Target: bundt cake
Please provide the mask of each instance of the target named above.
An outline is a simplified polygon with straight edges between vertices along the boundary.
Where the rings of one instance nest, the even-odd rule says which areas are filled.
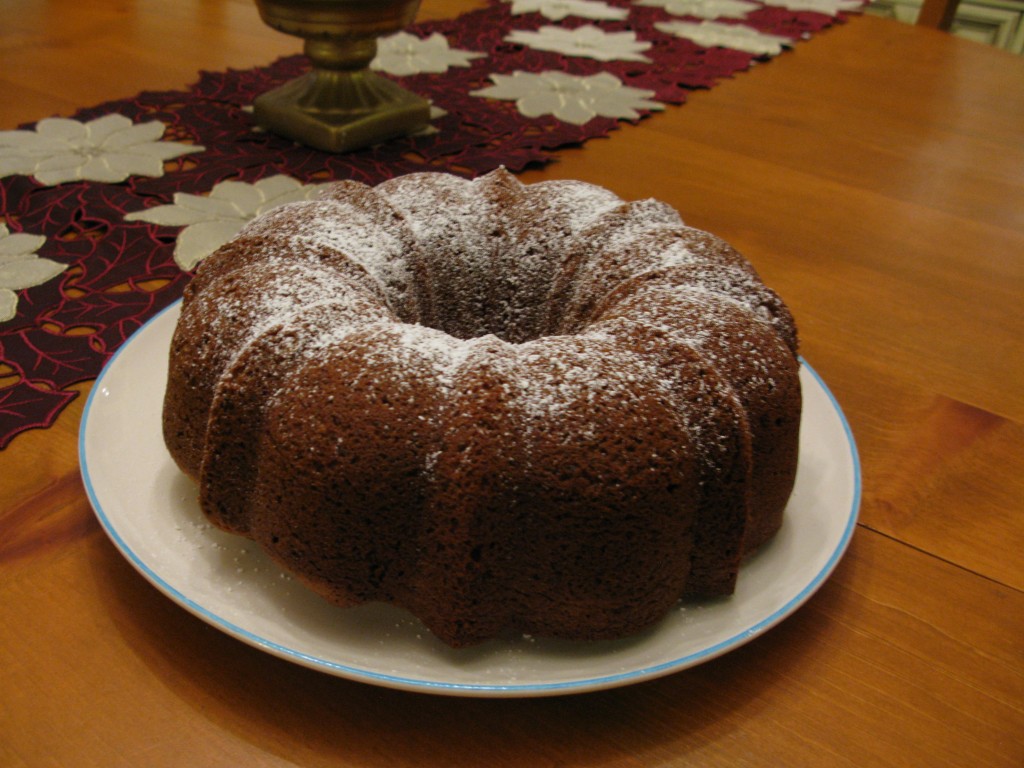
[[[251,538],[312,589],[341,606],[381,600],[409,609],[441,640],[458,647],[514,632],[584,640],[623,637],[652,625],[680,600],[732,593],[740,561],[779,529],[796,470],[801,403],[795,325],[785,305],[736,251],[715,236],[684,226],[672,208],[653,200],[625,203],[607,190],[578,181],[549,181],[526,186],[502,169],[472,181],[441,173],[410,174],[371,187],[357,182],[334,183],[319,200],[282,206],[253,221],[201,265],[187,290],[173,340],[163,418],[166,445],[180,468],[198,483],[201,508],[216,526]]]

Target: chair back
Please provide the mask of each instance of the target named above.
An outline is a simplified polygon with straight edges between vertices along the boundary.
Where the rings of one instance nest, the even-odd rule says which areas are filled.
[[[948,31],[954,18],[959,4],[959,0],[925,0],[917,20],[917,25]]]

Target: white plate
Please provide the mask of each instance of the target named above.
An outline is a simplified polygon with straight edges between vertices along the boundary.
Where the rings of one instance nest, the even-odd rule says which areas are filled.
[[[343,610],[328,604],[285,575],[250,542],[210,527],[197,508],[195,488],[177,469],[163,445],[160,419],[169,345],[181,305],[175,304],[151,320],[128,340],[101,373],[89,397],[81,427],[79,449],[85,487],[100,522],[116,546],[141,574],[175,602],[224,632],[276,656],[338,676],[384,686],[450,695],[510,697],[565,694],[632,684],[699,664],[750,641],[792,613],[820,587],[842,556],[854,530],[860,498],[860,470],[854,441],[842,412],[820,378],[805,363],[801,372],[804,397],[801,455],[796,485],[781,532],[741,569],[737,592],[730,598],[676,608],[655,628],[625,641],[581,643],[525,638],[455,651],[440,643],[406,612],[378,604]]]

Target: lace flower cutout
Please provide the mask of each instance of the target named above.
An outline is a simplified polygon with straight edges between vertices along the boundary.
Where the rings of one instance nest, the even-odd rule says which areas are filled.
[[[864,5],[858,0],[763,0],[764,6],[785,8],[793,12],[812,11],[835,17],[840,11],[855,11],[861,9]]]
[[[600,20],[621,20],[627,18],[629,11],[625,9],[616,8],[598,0],[512,0],[511,14],[518,15],[536,12],[551,20],[558,21],[570,16]]]
[[[659,31],[690,40],[702,48],[722,47],[758,55],[779,55],[784,47],[792,44],[792,39],[785,37],[763,33],[749,26],[705,21],[698,23],[679,21],[668,21],[654,24]]]
[[[609,32],[592,25],[584,25],[574,29],[567,29],[555,26],[543,26],[535,32],[519,30],[514,30],[504,40],[524,45],[534,49],[561,53],[568,56],[584,57],[606,62],[618,60],[628,61],[651,62],[640,53],[651,48],[651,42],[639,41],[634,31]]]
[[[395,76],[405,76],[423,73],[445,73],[451,66],[468,67],[472,59],[486,56],[486,54],[450,48],[448,41],[444,36],[436,32],[424,40],[406,32],[402,31],[378,41],[378,54],[371,64],[372,69],[386,72]]]
[[[84,180],[112,183],[122,182],[132,175],[155,177],[163,176],[165,162],[181,155],[203,151],[205,147],[161,140],[166,126],[158,121],[136,124],[123,115],[110,114],[85,123],[65,118],[49,118],[38,121],[34,130],[0,131],[0,177],[17,174],[33,176],[41,185],[54,186],[66,182]]]
[[[35,252],[46,242],[46,237],[19,233],[11,234],[5,224],[0,224],[0,324],[13,319],[16,313],[18,298],[16,291],[43,284],[65,271],[67,265],[48,259],[39,257]]]
[[[235,181],[223,181],[215,185],[207,196],[202,196],[179,192],[174,194],[173,203],[126,214],[125,219],[129,221],[143,221],[164,226],[184,226],[177,239],[174,252],[174,261],[184,271],[191,271],[203,259],[234,237],[249,220],[285,203],[309,200],[316,196],[325,184],[305,185],[283,174],[263,179],[252,184]]]
[[[639,119],[638,109],[662,110],[663,104],[648,100],[655,92],[625,86],[620,79],[606,72],[588,76],[574,76],[558,71],[535,73],[516,71],[511,75],[491,74],[494,85],[471,93],[476,96],[515,101],[520,114],[532,118],[550,114],[567,123],[582,125],[597,116],[621,119]]]
[[[748,13],[763,6],[747,0],[637,0],[636,5],[655,7],[663,7],[668,13],[678,16],[691,16],[699,18],[712,20],[718,18],[745,18]],[[815,0],[806,0],[812,2]]]

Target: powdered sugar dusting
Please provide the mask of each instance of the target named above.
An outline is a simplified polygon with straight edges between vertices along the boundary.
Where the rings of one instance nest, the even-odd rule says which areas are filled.
[[[436,626],[412,602],[439,582],[454,587],[457,612],[478,578],[495,579],[493,597],[480,601],[481,621],[493,620],[493,602],[521,600],[528,579],[502,583],[520,551],[532,552],[527,569],[556,564],[553,581],[537,580],[536,593],[553,606],[594,589],[615,591],[631,604],[655,583],[630,568],[635,552],[654,553],[657,586],[674,600],[684,593],[725,594],[741,550],[749,488],[774,490],[795,465],[774,436],[796,439],[799,409],[795,335],[787,310],[741,257],[714,237],[685,227],[675,212],[657,200],[624,203],[609,191],[581,182],[547,182],[526,187],[502,170],[473,181],[432,173],[401,177],[372,188],[349,181],[326,191],[323,199],[272,210],[205,262],[188,290],[172,350],[168,447],[187,473],[201,477],[204,508],[213,520],[231,521],[342,605],[380,599],[407,604],[436,631],[466,620],[439,607]]]
[[[678,339],[683,334],[694,348],[711,357],[720,353],[707,340],[722,332],[712,313],[684,326],[661,315],[661,307],[681,290],[692,297],[742,306],[754,322],[775,322],[773,297],[744,260],[722,250],[715,238],[685,227],[674,210],[654,199],[625,204],[606,189],[581,182],[549,181],[526,187],[502,170],[470,182],[445,174],[414,174],[383,183],[375,189],[347,182],[321,200],[285,205],[250,223],[240,237],[260,244],[261,258],[240,280],[238,290],[213,290],[215,312],[201,294],[196,300],[213,336],[223,341],[209,348],[220,357],[222,368],[272,328],[287,328],[291,317],[305,329],[302,334],[285,334],[296,356],[312,359],[332,351],[341,354],[350,335],[369,323],[381,324],[381,351],[402,348],[406,359],[429,366],[445,390],[457,390],[460,372],[475,359],[510,365],[518,385],[516,398],[530,418],[550,418],[575,397],[590,397],[613,386],[624,404],[637,384],[632,355],[609,347],[596,354],[615,365],[596,365],[594,347],[581,354],[578,339],[544,336],[545,328],[562,326],[578,334],[591,324],[624,316]],[[558,305],[561,282],[572,276],[570,300]],[[316,326],[317,306],[329,306],[329,327]],[[431,288],[414,302],[414,274]],[[334,306],[350,305],[352,311],[340,314]],[[567,319],[551,321],[551,312],[560,313]],[[755,350],[740,350],[753,360]]]

